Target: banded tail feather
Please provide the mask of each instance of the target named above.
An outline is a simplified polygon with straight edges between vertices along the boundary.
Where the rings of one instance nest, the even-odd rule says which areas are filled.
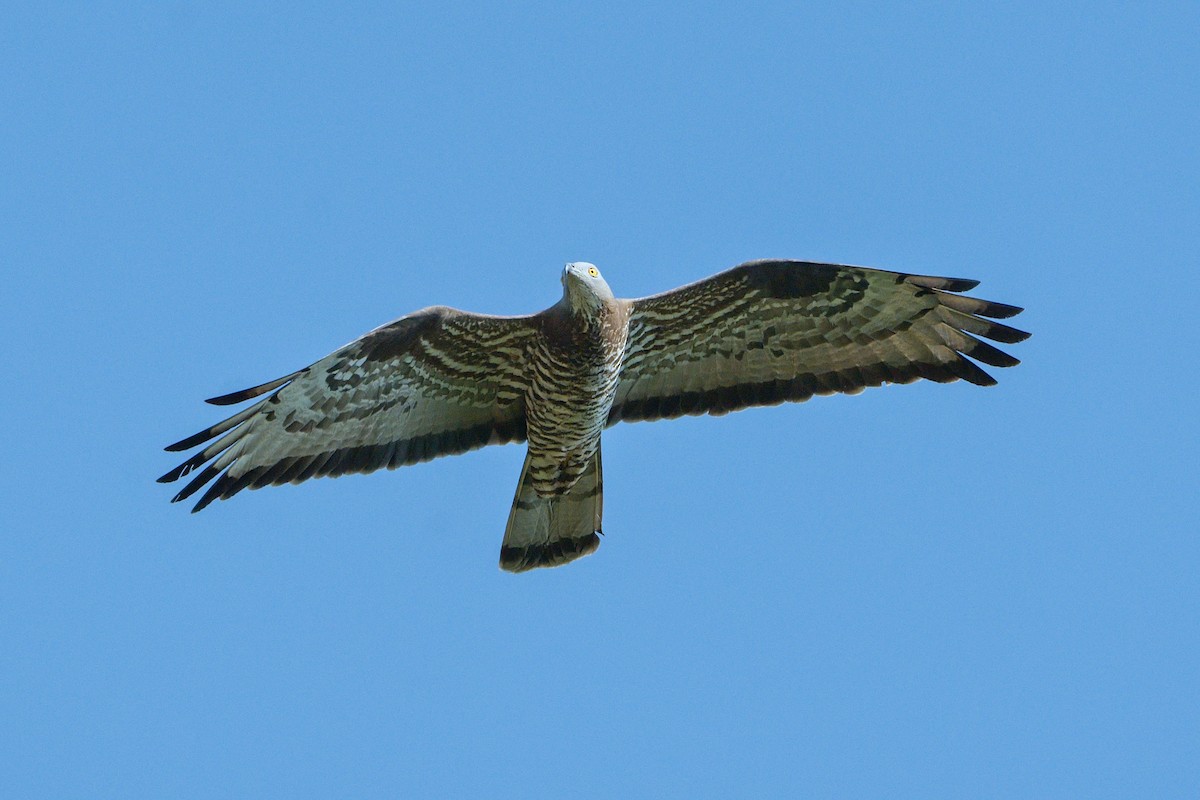
[[[599,445],[587,469],[570,490],[564,495],[546,498],[538,496],[534,489],[530,467],[531,457],[527,454],[505,532],[500,554],[500,568],[510,572],[522,572],[533,568],[558,566],[595,552],[600,542],[603,496],[601,454]]]

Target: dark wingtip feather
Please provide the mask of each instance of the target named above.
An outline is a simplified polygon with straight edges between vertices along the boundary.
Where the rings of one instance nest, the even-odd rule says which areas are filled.
[[[190,512],[190,513],[194,514],[199,512],[208,506],[216,497],[209,492],[206,493],[193,507]]]
[[[165,447],[164,450],[168,452],[177,452],[187,450],[212,438],[213,438],[212,426],[196,433],[179,441]]]
[[[1030,333],[1009,326],[999,322],[956,310],[944,304],[939,306],[938,313],[942,320],[956,330],[985,337],[992,340],[1007,344],[1018,343],[1030,337]]]
[[[1006,318],[1014,316],[1022,312],[1023,308],[1006,304],[983,300],[973,297],[957,294],[939,292],[937,292],[938,302],[945,307],[964,313],[993,318]]]
[[[919,362],[914,364],[914,368],[921,377],[927,380],[939,383],[950,383],[956,380],[961,376],[957,373],[949,369],[947,365]]]
[[[221,471],[210,465],[202,471],[189,483],[172,498],[171,503],[181,502],[189,497],[218,475]]]
[[[945,286],[946,290],[956,292],[963,292],[971,290],[975,288],[980,284],[980,280],[955,278],[945,278],[946,283]]]
[[[999,323],[991,322],[988,328],[979,333],[984,336],[993,340],[1008,344],[1014,344],[1024,341],[1030,337],[1031,333]]]
[[[254,392],[254,389],[246,389],[220,396],[204,399],[206,403],[219,406],[232,405],[257,396]]]
[[[997,385],[998,381],[991,375],[974,363],[960,356],[957,360],[946,365],[950,372],[960,378],[978,386],[987,387]]]
[[[1012,356],[987,343],[964,334],[972,343],[970,349],[964,351],[967,356],[991,366],[1003,368],[1015,366],[1020,363],[1019,359]]]
[[[235,428],[252,417],[262,405],[261,401],[217,423],[165,448],[169,452],[184,450],[203,443]]]
[[[203,453],[199,453],[158,478],[156,482],[163,483],[171,483],[188,474],[194,469],[207,460],[208,456]]]
[[[206,403],[217,405],[232,405],[261,395],[276,389],[293,380],[306,369],[260,385],[204,400]]]
[[[1032,333],[1023,330],[1012,328],[1008,326],[1003,326],[1007,331],[1011,331],[1013,337],[1011,341],[1001,340],[999,341],[1006,341],[1006,343],[1018,343],[1024,341],[1032,336]]]
[[[981,281],[969,279],[913,275],[907,275],[905,280],[914,285],[926,288],[955,292],[963,292],[968,291],[978,286]]]
[[[192,513],[198,512],[206,507],[212,502],[219,497],[223,498],[225,490],[231,481],[227,472],[219,477],[206,491],[192,509]]]
[[[996,302],[988,301],[984,301],[986,306],[984,310],[977,312],[979,315],[993,318],[1010,318],[1024,311],[1025,308]]]
[[[244,398],[237,397],[241,392],[237,392],[224,395],[204,399],[205,403],[219,406],[235,404]]]

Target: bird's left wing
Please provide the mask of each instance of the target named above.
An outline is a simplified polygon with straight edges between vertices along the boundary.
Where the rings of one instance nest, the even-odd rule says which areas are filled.
[[[166,448],[170,451],[184,450],[215,440],[158,481],[172,482],[203,466],[203,470],[172,499],[181,502],[212,481],[193,510],[197,511],[216,499],[226,499],[242,489],[401,466],[494,444],[525,440],[525,352],[535,332],[531,317],[493,317],[434,306],[374,330],[306,368],[260,386],[209,400],[213,404],[226,405],[268,395],[230,418]]]
[[[686,414],[720,414],[745,407],[804,400],[816,394],[853,393],[888,382],[907,383],[922,378],[943,382],[961,379],[980,385],[992,385],[996,381],[969,358],[1000,368],[1015,365],[1019,361],[971,334],[1010,344],[1025,339],[1029,334],[988,319],[1014,316],[1022,309],[956,294],[973,288],[977,281],[906,274],[861,267],[794,261],[771,260],[746,263],[701,281],[651,297],[628,300],[629,330],[620,379],[607,423],[677,417]]]

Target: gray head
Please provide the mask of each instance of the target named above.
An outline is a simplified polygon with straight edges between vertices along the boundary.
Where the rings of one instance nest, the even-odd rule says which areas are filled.
[[[562,275],[562,281],[564,288],[564,298],[574,311],[592,317],[597,316],[601,309],[614,301],[613,293],[595,265],[587,262],[573,262],[565,265]]]

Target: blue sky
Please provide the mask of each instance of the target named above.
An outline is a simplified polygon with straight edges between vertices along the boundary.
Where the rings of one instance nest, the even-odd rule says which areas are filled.
[[[1196,534],[1197,254],[1200,250],[1200,15],[1195,4],[1033,4],[674,5],[454,4],[447,7],[94,4],[7,8],[0,31],[0,191],[7,432],[0,487],[0,770],[7,797],[731,797],[1194,797],[1200,782],[1200,541]],[[556,301],[563,261],[595,261],[621,297],[660,292],[752,258],[776,255],[982,279],[977,296],[1028,307],[1016,324],[1035,333],[994,389],[922,383],[715,418],[620,426],[605,433],[606,537],[597,554],[563,568],[512,577],[497,570],[496,555],[524,450],[513,445],[381,474],[251,492],[191,516],[153,479],[177,462],[160,447],[218,419],[200,400],[291,372],[381,323],[431,303],[495,313],[531,313]]]

